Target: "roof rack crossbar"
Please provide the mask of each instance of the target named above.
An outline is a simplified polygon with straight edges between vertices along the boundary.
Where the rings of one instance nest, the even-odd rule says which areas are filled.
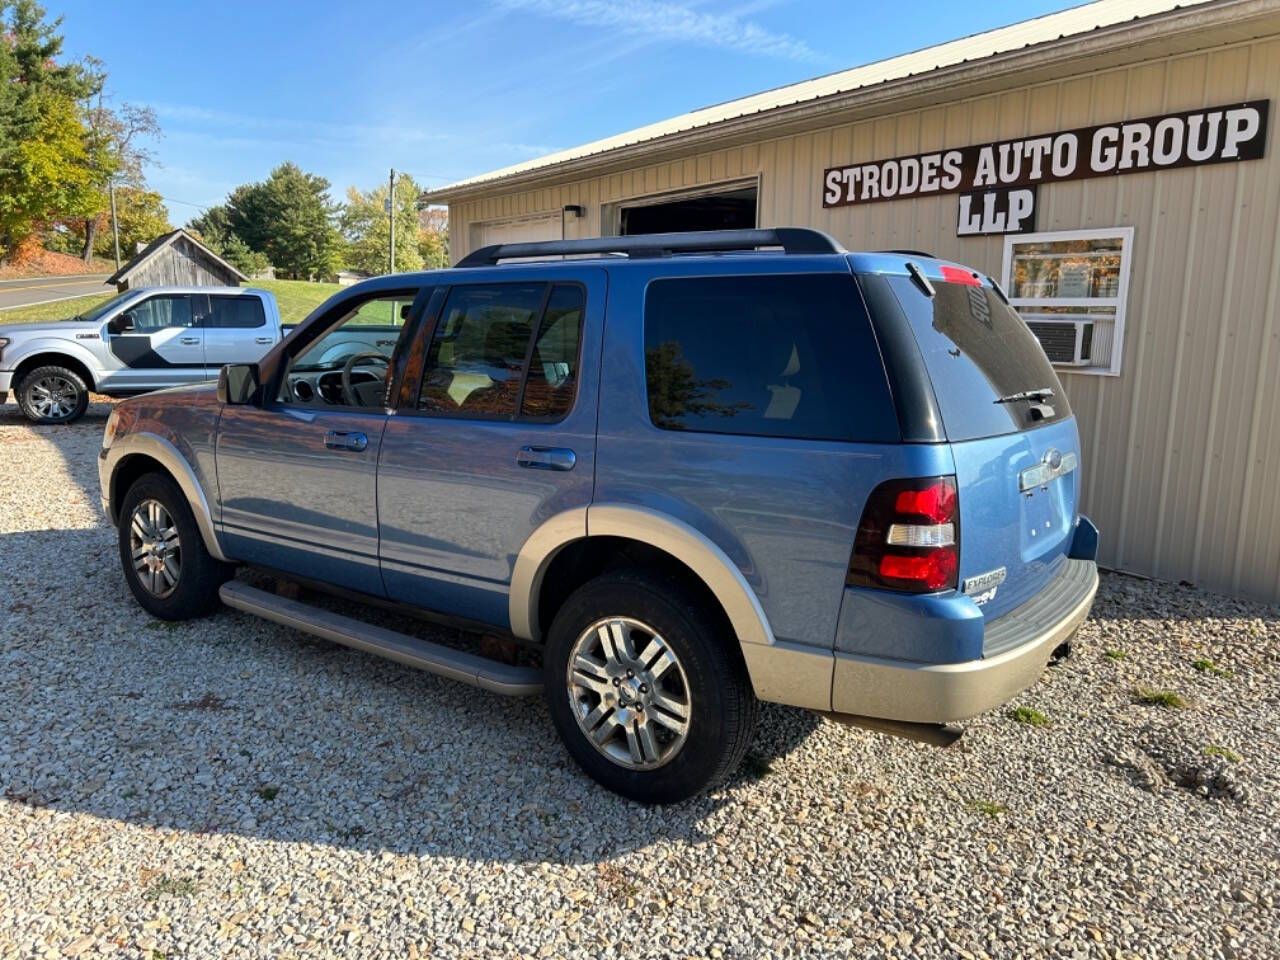
[[[787,255],[845,253],[838,242],[822,231],[806,228],[775,228],[766,229],[708,231],[498,244],[482,247],[470,253],[458,263],[458,267],[493,266],[501,260],[599,254],[619,254],[634,258],[670,256],[679,253],[742,251],[779,246]]]

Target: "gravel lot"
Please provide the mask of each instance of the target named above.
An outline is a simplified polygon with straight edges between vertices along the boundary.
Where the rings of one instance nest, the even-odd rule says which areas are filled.
[[[177,628],[147,618],[126,594],[111,532],[98,517],[95,458],[107,405],[69,429],[30,428],[10,403],[0,408],[0,704],[0,956],[192,957],[251,956],[869,956],[1260,957],[1280,955],[1280,611],[1183,588],[1108,575],[1073,655],[1017,701],[1048,719],[1042,727],[999,713],[980,718],[949,752],[908,743],[769,707],[746,770],[724,790],[673,809],[643,809],[599,790],[571,765],[540,701],[508,701],[230,612]],[[1184,707],[1138,703],[1137,687],[1180,695]]]

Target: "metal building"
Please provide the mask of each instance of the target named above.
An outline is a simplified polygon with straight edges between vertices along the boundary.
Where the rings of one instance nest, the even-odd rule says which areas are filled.
[[[1103,530],[1102,562],[1108,566],[1274,601],[1280,600],[1280,166],[1271,111],[1280,91],[1280,0],[1216,0],[1189,4],[1158,0],[1103,1],[698,111],[431,191],[423,199],[449,205],[454,258],[485,243],[736,226],[814,225],[854,249],[920,248],[983,269],[1002,282],[1055,361],[1078,417],[1087,459],[1082,504]]]

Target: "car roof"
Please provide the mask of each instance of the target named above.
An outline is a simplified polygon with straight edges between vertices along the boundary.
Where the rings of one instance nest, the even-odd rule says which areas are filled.
[[[269,294],[269,292],[260,288],[248,287],[177,285],[164,285],[147,287],[133,288],[124,292],[131,294],[205,294],[214,293],[221,295]]]

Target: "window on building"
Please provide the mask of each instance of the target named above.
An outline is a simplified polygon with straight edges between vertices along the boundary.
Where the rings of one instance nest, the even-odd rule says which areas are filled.
[[[850,275],[790,275],[677,278],[657,280],[650,284],[645,299],[645,338],[648,403],[651,422],[660,429],[825,440],[891,442],[901,437],[880,354],[854,280]]]
[[[1111,229],[1014,235],[1005,237],[1003,281],[1011,302],[1040,341],[1053,364],[1062,371],[1119,375],[1128,283],[1133,253],[1133,227]]]

